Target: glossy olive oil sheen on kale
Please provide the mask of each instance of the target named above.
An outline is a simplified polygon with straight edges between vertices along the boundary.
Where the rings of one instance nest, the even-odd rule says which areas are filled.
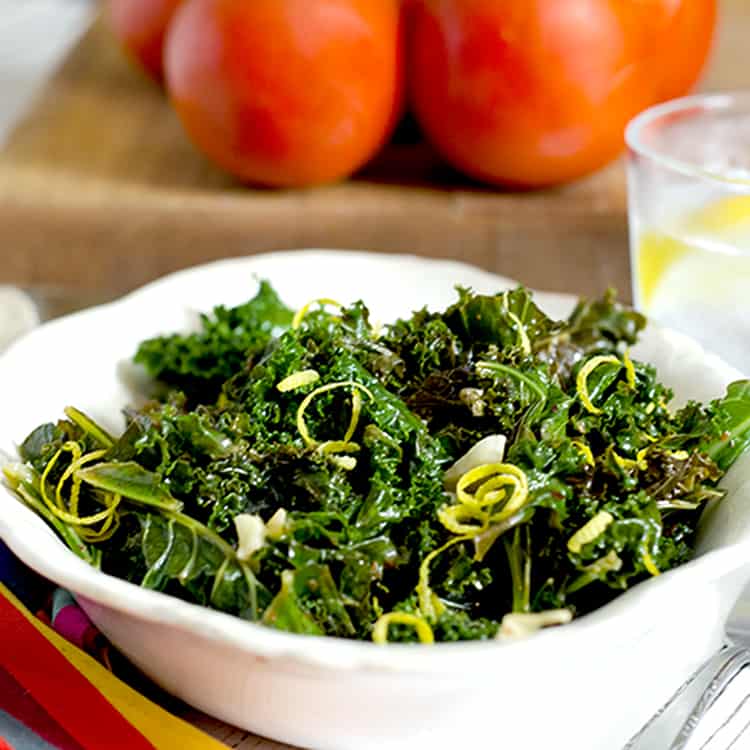
[[[626,589],[686,561],[692,554],[698,518],[707,501],[722,499],[718,481],[750,441],[750,382],[736,382],[717,401],[670,409],[671,396],[651,365],[632,360],[628,352],[646,321],[637,313],[620,307],[610,294],[597,301],[582,300],[566,321],[550,320],[524,287],[487,297],[459,288],[455,303],[440,313],[422,310],[381,330],[371,326],[364,302],[342,307],[329,300],[315,301],[294,315],[265,282],[254,299],[235,309],[220,307],[204,317],[199,333],[166,336],[143,342],[134,358],[162,385],[159,398],[126,413],[123,434],[112,437],[81,412],[69,407],[64,420],[39,426],[20,446],[21,462],[5,468],[6,482],[87,562],[136,584],[286,631],[379,641],[453,641],[532,632],[536,627],[562,623],[602,605]]]

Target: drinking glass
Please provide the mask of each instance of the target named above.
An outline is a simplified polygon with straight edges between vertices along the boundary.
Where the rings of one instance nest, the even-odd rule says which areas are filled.
[[[685,332],[745,373],[750,374],[750,92],[700,95],[672,101],[647,110],[630,123],[626,136],[629,149],[628,167],[630,242],[634,302],[637,308],[658,322]]]

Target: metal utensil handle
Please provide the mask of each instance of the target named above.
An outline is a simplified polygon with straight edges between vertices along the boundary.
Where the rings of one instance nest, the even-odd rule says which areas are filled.
[[[750,665],[750,651],[742,647],[729,646],[723,648],[701,666],[671,697],[667,702],[625,746],[622,750],[682,750],[700,721],[737,675],[744,667]]]
[[[750,651],[742,647],[729,647],[720,653],[724,658],[710,682],[695,704],[689,715],[685,720],[669,750],[683,750],[701,720],[721,696],[741,670],[750,664]]]

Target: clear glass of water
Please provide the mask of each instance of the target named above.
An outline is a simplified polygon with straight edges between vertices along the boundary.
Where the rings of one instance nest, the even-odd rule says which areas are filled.
[[[635,306],[656,321],[687,333],[745,373],[750,375],[750,92],[742,93],[699,95],[669,102],[645,111],[630,124],[627,132],[631,263]]]

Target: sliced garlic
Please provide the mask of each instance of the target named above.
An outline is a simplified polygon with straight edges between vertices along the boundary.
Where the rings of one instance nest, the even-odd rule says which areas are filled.
[[[529,637],[539,630],[547,627],[568,624],[573,620],[572,613],[569,609],[554,609],[536,613],[511,613],[504,616],[497,636],[498,640],[514,640]]]
[[[234,517],[234,522],[238,537],[237,558],[243,562],[247,562],[254,553],[259,550],[265,545],[266,531],[266,527],[260,516],[253,514],[248,514],[244,513]]]
[[[288,376],[278,383],[276,387],[278,391],[283,393],[295,390],[312,384],[318,381],[320,377],[319,373],[311,369],[296,372]]]
[[[444,474],[444,486],[447,491],[454,492],[459,479],[469,471],[482,465],[502,462],[507,441],[505,436],[497,434],[488,436],[479,441],[451,466]]]
[[[277,540],[281,538],[286,531],[286,527],[288,519],[287,511],[283,508],[279,508],[266,523],[265,526],[266,535],[273,540]]]
[[[352,471],[357,466],[357,459],[350,456],[330,455],[329,461],[340,468],[346,471]]]
[[[463,404],[470,408],[472,415],[476,417],[481,417],[485,415],[486,403],[483,399],[484,393],[483,389],[473,388],[463,388],[459,393],[459,398]]]

